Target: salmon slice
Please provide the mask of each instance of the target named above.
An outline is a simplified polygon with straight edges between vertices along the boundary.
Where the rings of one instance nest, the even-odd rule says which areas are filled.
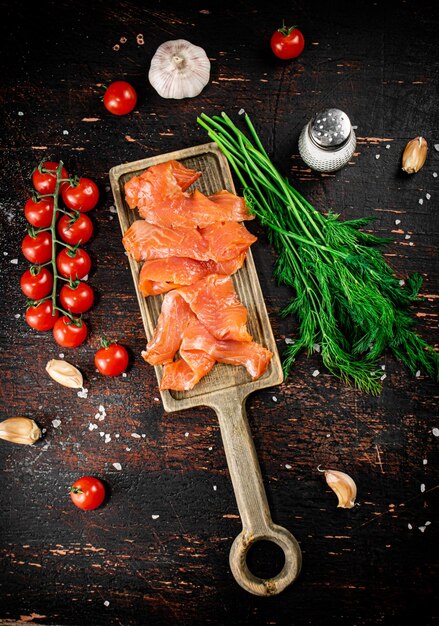
[[[169,184],[183,192],[194,182],[201,176],[201,172],[187,168],[179,162],[175,160],[149,167],[142,175],[132,177],[124,186],[126,200],[130,208],[133,209],[140,204],[147,202],[153,201],[157,194],[159,194],[164,180],[169,181]]]
[[[180,351],[180,355],[190,366],[195,360],[194,355],[201,353],[206,353],[216,361],[227,364],[244,366],[254,381],[258,379],[267,369],[273,355],[272,352],[255,342],[227,340],[217,340],[200,321],[196,319],[192,319],[189,323],[184,331]]]
[[[192,389],[212,368],[216,361],[206,353],[198,352],[195,369],[195,357],[191,366],[182,358],[170,363],[166,364],[163,369],[163,375],[160,384],[160,390],[166,390],[171,389],[177,391],[186,391]]]
[[[141,292],[145,297],[150,296],[159,295],[170,291],[174,289],[178,289],[181,285],[165,282],[157,282],[147,279],[143,279],[141,285],[139,285]]]
[[[144,220],[136,220],[125,233],[122,240],[125,250],[137,261],[168,257],[170,256],[189,257],[200,260],[209,260],[209,254],[208,245],[199,230],[191,227],[168,228],[151,224]]]
[[[250,341],[253,339],[246,329],[247,317],[247,309],[238,299],[230,276],[211,274],[192,285],[181,287],[177,290],[189,305],[192,311],[196,316],[207,328],[215,338],[222,340]]]
[[[257,240],[257,237],[251,234],[243,224],[238,222],[229,221],[225,222],[217,222],[201,229],[200,231],[207,244],[209,252],[209,257],[217,261],[223,261],[231,259],[244,252]]]
[[[140,175],[132,178],[125,184],[124,188],[127,204],[133,209],[138,206],[139,215],[149,223],[169,227],[178,227],[182,226],[203,227],[218,221],[239,221],[255,218],[250,213],[244,199],[227,192],[215,194],[213,201],[196,189],[192,194],[186,193],[181,186],[182,174],[175,175],[176,169],[173,160],[162,164],[152,166]]]
[[[211,260],[207,261],[199,261],[194,259],[182,257],[168,257],[164,259],[153,259],[145,262],[142,267],[139,279],[139,287],[141,292],[145,295],[152,295],[150,291],[154,290],[156,294],[159,288],[158,285],[163,285],[170,284],[169,289],[176,288],[180,286],[193,284],[202,278],[210,274],[232,275],[243,265],[246,254],[245,252],[235,258],[219,263]]]
[[[142,353],[144,360],[153,365],[169,363],[173,361],[175,355],[179,349],[182,339],[184,330],[188,323],[194,316],[189,306],[176,290],[168,292],[164,297],[159,317],[151,339]]]

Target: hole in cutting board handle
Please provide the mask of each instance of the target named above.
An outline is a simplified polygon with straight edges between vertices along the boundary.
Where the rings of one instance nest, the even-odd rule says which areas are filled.
[[[250,571],[255,577],[263,579],[273,578],[281,572],[285,564],[285,555],[281,547],[276,542],[263,539],[259,539],[250,546],[246,556],[247,565]]]
[[[262,596],[271,596],[280,593],[297,578],[301,567],[301,551],[298,542],[288,530],[280,526],[273,524],[263,532],[257,535],[250,531],[245,529],[237,536],[232,545],[229,560],[232,572],[239,585],[252,594]],[[256,543],[261,541],[277,544],[284,553],[284,565],[278,574],[266,578],[257,576],[250,571],[247,559],[250,548]]]

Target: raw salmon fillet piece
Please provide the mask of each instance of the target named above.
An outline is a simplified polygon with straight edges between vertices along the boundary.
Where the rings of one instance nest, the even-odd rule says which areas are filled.
[[[196,316],[207,328],[215,338],[222,340],[227,339],[241,341],[249,341],[253,340],[246,327],[247,317],[247,308],[238,300],[231,277],[213,274],[200,280],[196,283],[185,287],[181,287],[177,290],[189,305],[192,311]]]
[[[122,240],[125,250],[137,261],[176,256],[189,257],[200,260],[209,260],[208,244],[199,230],[191,227],[168,228],[151,224],[143,220],[136,220],[125,233]]]
[[[139,283],[140,290],[145,296],[157,293],[158,285],[163,285],[170,284],[169,289],[163,289],[166,291],[180,286],[193,284],[202,278],[210,274],[232,275],[243,265],[246,254],[245,252],[235,258],[219,263],[211,260],[207,261],[199,261],[194,259],[183,257],[168,257],[164,259],[156,259],[145,261],[140,272]]]
[[[174,160],[151,167],[141,174],[130,179],[124,186],[126,200],[131,209],[138,207],[139,215],[149,223],[169,227],[188,226],[203,227],[218,221],[239,221],[255,218],[250,213],[244,199],[228,192],[214,194],[213,201],[196,189],[192,194],[187,193],[182,189],[181,180],[175,173],[176,169]]]
[[[182,342],[180,348],[180,355],[191,367],[194,360],[194,356],[198,353],[205,353],[217,361],[223,363],[234,365],[240,365],[245,367],[253,380],[259,378],[267,369],[273,355],[272,352],[255,342],[227,340],[217,340],[200,321],[196,319],[192,319],[184,330]]]
[[[254,381],[265,373],[273,356],[271,352],[256,342],[226,341],[217,340],[198,319],[194,318],[187,325],[184,331],[180,351],[181,358],[164,366],[163,375],[160,385],[161,390],[170,389],[180,391],[191,390],[200,379],[208,373],[216,362],[245,367]]]
[[[126,196],[126,200],[130,208],[133,209],[140,203],[147,203],[154,200],[155,194],[159,193],[163,179],[167,178],[183,192],[194,182],[201,176],[201,172],[187,168],[179,162],[175,160],[171,160],[163,164],[160,164],[150,167],[144,172],[138,176],[134,176],[125,184],[124,188]]]
[[[231,259],[244,252],[257,240],[256,236],[252,235],[242,223],[231,221],[225,222],[217,222],[201,229],[200,231],[207,244],[209,252],[209,257],[217,261],[225,261]]]
[[[175,289],[166,294],[163,300],[160,314],[152,337],[146,347],[146,351],[142,352],[143,359],[152,365],[169,363],[173,361],[175,355],[179,349],[182,339],[184,330],[188,323],[194,316],[188,305]]]

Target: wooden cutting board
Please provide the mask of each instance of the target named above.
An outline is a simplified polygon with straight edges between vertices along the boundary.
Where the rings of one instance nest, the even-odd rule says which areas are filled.
[[[236,581],[245,589],[254,594],[264,596],[277,594],[296,579],[301,567],[301,553],[298,543],[288,530],[272,522],[255,449],[245,411],[245,399],[253,391],[280,384],[283,379],[282,367],[266,309],[252,255],[249,249],[244,266],[232,278],[239,298],[248,310],[248,329],[254,340],[270,350],[274,354],[268,369],[257,381],[252,381],[244,367],[236,367],[218,363],[192,390],[184,392],[160,391],[164,409],[169,412],[177,411],[203,405],[213,408],[217,414],[229,470],[243,527],[242,532],[236,537],[230,552],[230,566]],[[139,174],[150,166],[173,159],[180,161],[187,167],[201,171],[202,175],[188,191],[196,188],[207,195],[223,189],[236,193],[227,159],[214,142],[197,146],[113,167],[109,173],[110,180],[121,228],[123,234],[139,216],[137,210],[131,210],[124,199],[124,184],[133,176]],[[262,579],[252,574],[247,566],[246,557],[252,544],[261,540],[272,541],[282,547],[285,557],[285,563],[280,573],[269,579]],[[147,339],[151,338],[161,307],[163,296],[143,297],[138,287],[141,264],[128,257]],[[162,366],[155,366],[158,382],[162,375]]]

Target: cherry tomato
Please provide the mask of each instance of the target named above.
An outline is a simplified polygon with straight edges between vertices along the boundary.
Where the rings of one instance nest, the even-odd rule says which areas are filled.
[[[20,280],[20,286],[23,293],[32,300],[40,300],[51,293],[53,286],[53,277],[51,272],[45,267],[34,267],[36,268],[29,269],[23,274]]]
[[[71,348],[77,347],[83,343],[87,337],[88,331],[86,324],[81,320],[76,319],[72,321],[69,317],[63,316],[57,319],[53,327],[53,333],[55,341],[62,347]]]
[[[74,314],[80,314],[85,312],[92,307],[94,299],[94,293],[91,287],[85,283],[81,282],[76,286],[64,285],[61,290],[59,296],[62,307]]]
[[[128,365],[129,359],[127,351],[123,346],[117,343],[108,342],[106,339],[101,339],[102,348],[97,351],[94,358],[95,366],[103,375],[110,376],[117,376],[123,373],[126,369]]]
[[[25,317],[28,325],[37,330],[44,331],[49,330],[53,328],[59,316],[57,309],[52,316],[53,311],[52,306],[52,301],[49,299],[35,306],[28,307]]]
[[[135,90],[128,82],[122,81],[116,81],[109,85],[104,95],[104,100],[103,98],[104,105],[110,113],[121,116],[130,113],[136,105],[137,101],[137,94]]]
[[[52,237],[49,231],[38,232],[33,238],[30,234],[25,236],[22,242],[22,252],[26,259],[33,264],[43,264],[52,259]]]
[[[42,173],[37,167],[32,174],[32,182],[36,190],[42,194],[53,194],[55,191],[57,179],[56,172],[59,162],[47,161],[41,164],[41,169],[51,170],[48,172]],[[65,168],[62,166],[61,175],[63,179],[68,179],[68,174]]]
[[[81,177],[76,183],[76,181],[68,183],[62,190],[62,198],[65,204],[68,208],[82,212],[87,212],[95,207],[99,199],[99,190],[95,182],[88,178]]]
[[[58,255],[56,263],[59,272],[63,277],[75,279],[82,279],[88,274],[91,268],[91,260],[87,252],[81,248],[77,248],[75,252],[70,251],[68,248],[64,248]]]
[[[30,224],[37,228],[47,228],[51,226],[54,209],[54,199],[50,197],[35,201],[31,198],[27,200],[24,209],[24,213],[27,220]]]
[[[74,218],[67,215],[62,216],[58,223],[58,232],[63,241],[71,245],[83,244],[90,240],[93,233],[93,223],[87,215],[81,213],[77,219]]]
[[[272,52],[279,58],[285,60],[298,57],[303,51],[305,43],[303,35],[299,29],[295,26],[287,27],[284,24],[283,27],[274,32],[270,41]]]
[[[102,482],[97,478],[89,476],[84,476],[76,481],[70,488],[70,495],[73,502],[78,508],[85,510],[91,510],[95,509],[101,505],[105,498],[105,488]]]

